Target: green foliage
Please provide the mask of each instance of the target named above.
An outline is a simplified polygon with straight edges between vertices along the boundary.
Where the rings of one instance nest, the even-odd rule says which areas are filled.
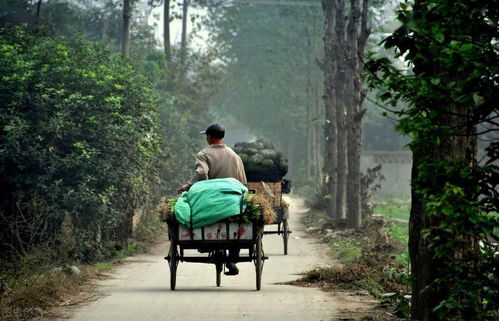
[[[99,263],[95,263],[93,266],[97,272],[105,272],[109,270],[113,267],[113,263],[111,262],[97,262]]]
[[[0,118],[0,174],[0,185],[2,193],[0,208],[2,222],[9,222],[21,232],[19,239],[14,230],[1,234],[3,243],[13,245],[20,256],[44,238],[55,240],[65,247],[67,254],[53,253],[68,259],[91,261],[114,256],[116,252],[128,247],[126,243],[131,236],[131,218],[136,210],[143,211],[142,220],[134,235],[144,244],[157,233],[151,226],[151,210],[161,195],[171,194],[192,175],[194,156],[205,143],[199,132],[211,121],[206,107],[219,79],[221,68],[213,62],[218,58],[214,52],[188,52],[188,77],[174,79],[175,66],[166,66],[163,52],[158,47],[152,27],[141,24],[140,19],[132,19],[131,38],[131,60],[125,61],[112,51],[119,51],[122,15],[118,0],[107,0],[99,5],[88,4],[81,6],[58,0],[43,1],[42,15],[46,33],[2,30],[2,77],[1,84],[2,114]],[[33,6],[26,3],[8,3],[0,9],[2,13],[16,10],[32,12]],[[62,222],[68,226],[64,240],[57,240]],[[2,259],[9,257],[11,250],[2,251]],[[32,217],[37,217],[36,224],[27,224]],[[174,62],[178,61],[178,51],[174,50]]]
[[[32,5],[29,0],[3,0],[0,4],[0,16],[2,16],[5,14],[10,14],[19,12],[29,9],[27,8],[33,9]]]
[[[267,209],[259,203],[260,198],[256,198],[251,194],[246,194],[245,197],[246,208],[245,209],[242,217],[246,222],[250,222],[252,220],[254,221],[263,218],[265,214],[264,213]]]
[[[330,246],[331,246],[335,249],[337,257],[339,260],[345,263],[353,263],[359,260],[362,255],[362,250],[363,246],[360,242],[355,240],[341,239],[335,239],[330,242]]]
[[[161,190],[162,194],[174,194],[177,188],[183,185],[193,175],[195,156],[205,143],[204,136],[199,135],[199,131],[205,128],[208,121],[208,115],[202,112],[191,112],[192,104],[197,104],[198,99],[203,99],[203,96],[199,97],[194,97],[193,101],[180,101],[172,94],[161,94],[158,108],[159,124],[159,134],[161,138],[160,144],[162,157],[159,159],[160,173],[160,178],[169,184],[161,184]]]
[[[498,235],[494,235],[494,229],[498,226],[499,222],[497,215],[483,211],[483,204],[479,201],[470,201],[469,196],[464,193],[462,188],[454,185],[446,184],[442,194],[437,197],[433,195],[428,195],[428,215],[433,216],[444,217],[438,226],[431,227],[423,232],[434,251],[435,259],[444,261],[447,272],[445,276],[435,279],[433,286],[445,287],[450,282],[455,288],[446,299],[438,304],[435,308],[441,317],[454,313],[458,315],[474,314],[485,320],[495,318],[497,310],[494,308],[497,303],[493,301],[499,293],[499,281],[495,275],[497,267],[495,247],[491,242],[492,237],[497,239]],[[457,251],[467,254],[460,258],[453,257]],[[475,245],[475,254],[468,249],[470,242]]]
[[[178,199],[179,198],[171,198],[173,199],[168,199],[167,202],[169,203],[170,215],[173,216],[175,215],[175,205]]]
[[[499,12],[492,2],[428,0],[402,3],[397,17],[403,25],[384,41],[385,48],[395,50],[395,58],[409,66],[411,71],[397,69],[388,58],[372,58],[366,65],[369,71],[368,80],[370,86],[381,89],[380,98],[394,107],[394,111],[400,118],[397,128],[400,132],[412,136],[410,147],[418,156],[418,175],[413,177],[412,188],[424,205],[424,222],[431,222],[422,233],[431,256],[434,280],[422,293],[444,293],[442,300],[427,308],[441,320],[497,320],[499,285],[497,278],[491,276],[497,274],[497,260],[491,240],[499,238],[494,229],[499,223],[497,215],[498,209],[499,144],[497,138],[497,76],[499,72],[498,46],[496,24],[499,19]],[[459,139],[470,148],[465,154],[452,157],[438,157],[440,151],[444,151]],[[484,139],[479,146],[483,151],[485,161],[475,162],[473,155],[473,141],[478,138]],[[408,105],[403,108],[397,108],[399,100]]]
[[[393,202],[388,202],[385,204],[376,204],[373,209],[374,213],[382,215],[387,217],[399,219],[408,221],[409,219],[410,209],[410,205],[406,204],[397,204]]]
[[[392,224],[387,230],[391,238],[404,244],[408,244],[408,227],[407,225],[399,224]]]
[[[377,198],[377,203],[374,207],[374,213],[385,216],[385,217],[394,218],[400,220],[409,221],[410,209],[410,205],[407,204],[408,200],[406,199],[398,199],[390,197],[386,198],[386,197],[381,198]],[[403,224],[393,223],[389,226],[384,228],[390,237],[393,240],[400,244],[401,248],[396,255],[395,259],[400,263],[405,265],[409,265],[409,256],[408,247],[409,235],[408,237],[409,229],[408,224]]]
[[[393,223],[386,230],[391,239],[395,240],[397,242],[401,245],[401,249],[397,253],[395,258],[398,262],[407,266],[410,263],[408,247],[409,237],[409,228],[407,224],[397,224]]]
[[[352,287],[355,289],[366,290],[374,297],[379,299],[385,291],[384,287],[376,280],[371,278],[363,278],[352,283]]]
[[[111,242],[121,242],[129,236],[128,226],[133,209],[149,201],[156,174],[157,136],[155,132],[156,112],[153,96],[144,79],[119,57],[111,54],[103,45],[78,39],[50,38],[40,34],[29,34],[20,29],[1,29],[0,51],[3,58],[0,62],[0,99],[3,103],[0,115],[1,140],[0,159],[0,170],[2,174],[2,189],[10,192],[2,194],[1,204],[7,216],[20,215],[7,210],[11,204],[19,204],[18,211],[25,211],[27,215],[34,215],[26,205],[35,194],[48,204],[46,236],[52,235],[58,231],[66,212],[70,215],[74,226],[76,259],[89,260],[99,256],[100,239]],[[7,235],[7,243],[13,243],[12,236]]]

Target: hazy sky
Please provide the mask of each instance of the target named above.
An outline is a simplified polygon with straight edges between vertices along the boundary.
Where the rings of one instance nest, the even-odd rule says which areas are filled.
[[[157,24],[155,33],[158,40],[161,45],[163,45],[163,25],[164,21],[163,12],[163,6],[154,9],[149,19],[149,24],[152,25],[155,23]],[[170,23],[170,38],[173,46],[181,41],[181,20],[176,19]],[[201,29],[200,33],[198,30],[196,37],[193,37],[191,40],[190,46],[196,48],[202,48],[207,46],[206,42],[208,37],[207,31]],[[189,7],[188,15],[193,14],[204,15],[205,13],[201,10],[195,10]],[[190,36],[192,29],[192,24],[190,19],[188,19],[187,29]],[[177,8],[176,10],[180,11],[182,8]]]

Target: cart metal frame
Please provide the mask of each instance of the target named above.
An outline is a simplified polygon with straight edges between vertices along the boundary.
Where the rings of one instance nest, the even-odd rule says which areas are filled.
[[[270,225],[277,225],[277,231],[264,231],[264,234],[273,234],[282,235],[283,241],[284,251],[284,255],[288,255],[288,246],[289,234],[293,232],[289,229],[289,225],[288,221],[289,217],[289,208],[288,204],[283,206],[278,206],[272,207],[276,213],[276,218],[275,222]]]
[[[176,285],[176,273],[179,262],[184,262],[214,264],[216,269],[216,285],[218,288],[221,284],[221,276],[225,266],[227,263],[254,262],[255,266],[256,280],[256,291],[261,290],[261,280],[264,262],[268,257],[264,255],[262,240],[264,232],[264,223],[262,219],[250,222],[253,224],[253,234],[252,239],[246,240],[179,240],[179,224],[174,220],[168,222],[168,232],[170,243],[169,253],[164,259],[168,261],[170,269],[170,289],[175,291]],[[228,257],[227,251],[235,249],[249,249],[248,256],[240,256],[235,260]],[[197,250],[202,253],[208,253],[208,256],[186,256],[184,250]]]

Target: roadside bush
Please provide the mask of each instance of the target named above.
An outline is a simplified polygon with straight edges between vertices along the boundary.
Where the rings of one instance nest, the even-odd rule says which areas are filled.
[[[0,29],[0,102],[0,211],[5,221],[17,221],[21,214],[28,220],[41,215],[31,201],[36,198],[44,201],[43,221],[36,232],[20,229],[16,231],[2,227],[0,259],[6,259],[20,249],[25,242],[39,243],[47,239],[56,239],[65,220],[72,221],[65,232],[66,244],[55,244],[57,246],[74,244],[66,249],[70,258],[82,261],[90,261],[100,258],[106,247],[122,247],[131,233],[131,220],[134,210],[147,202],[153,196],[152,189],[156,183],[158,140],[156,134],[156,109],[152,92],[143,78],[119,56],[114,55],[101,44],[80,39],[50,38],[41,32],[29,33],[18,27],[17,29]]]

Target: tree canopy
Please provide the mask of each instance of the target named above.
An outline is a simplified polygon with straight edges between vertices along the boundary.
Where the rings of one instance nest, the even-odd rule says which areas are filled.
[[[388,57],[375,57],[367,63],[370,86],[381,89],[380,98],[393,106],[393,112],[401,117],[397,129],[411,137],[410,147],[413,152],[411,227],[409,240],[412,271],[412,318],[416,320],[492,320],[497,318],[497,297],[499,286],[496,276],[497,262],[493,241],[497,241],[499,168],[497,164],[499,153],[497,113],[499,63],[497,34],[498,8],[491,2],[467,1],[429,1],[402,2],[397,18],[403,25],[384,41],[385,47],[395,51],[394,58],[404,61],[409,70],[399,70]],[[407,107],[400,109],[396,107],[399,101],[407,102]]]

